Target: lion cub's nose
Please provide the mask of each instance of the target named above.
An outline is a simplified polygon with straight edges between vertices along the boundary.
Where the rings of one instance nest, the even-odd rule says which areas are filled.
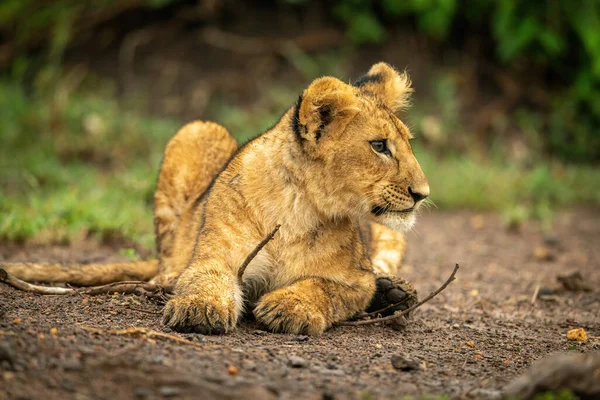
[[[409,187],[408,190],[409,193],[415,202],[415,203],[426,198],[429,194],[430,190],[428,185],[424,185],[424,186],[413,189],[414,188]]]

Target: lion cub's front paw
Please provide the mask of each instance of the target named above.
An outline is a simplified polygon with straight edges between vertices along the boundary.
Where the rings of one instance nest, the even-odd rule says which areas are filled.
[[[188,333],[192,332],[204,334],[221,334],[233,330],[237,322],[239,311],[233,299],[229,300],[225,299],[209,299],[201,295],[186,295],[184,296],[177,296],[170,300],[165,307],[163,314],[163,324],[179,332]]]
[[[371,312],[382,310],[380,314],[383,316],[390,315],[397,311],[404,311],[418,302],[418,297],[413,285],[409,282],[398,277],[378,277],[376,283],[376,291],[366,311]]]
[[[292,290],[286,289],[281,289],[264,295],[259,301],[254,311],[255,318],[264,324],[272,331],[298,334],[321,335],[327,327],[326,318],[321,310],[307,298],[296,293]]]

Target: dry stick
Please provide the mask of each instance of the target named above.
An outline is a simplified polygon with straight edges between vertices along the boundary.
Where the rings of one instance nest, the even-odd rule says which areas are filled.
[[[10,274],[6,271],[0,267],[0,282],[4,282],[17,289],[28,292],[43,294],[50,294],[61,295],[74,293],[74,289],[70,288],[49,287],[30,284],[17,278]]]
[[[537,300],[540,288],[540,284],[537,284],[534,290],[534,292],[531,299],[531,304],[534,305],[535,305],[536,301]]]
[[[371,317],[376,316],[384,312],[394,308],[402,304],[407,302],[409,299],[409,297],[405,298],[405,299],[395,303],[393,303],[387,306],[375,311],[367,313],[363,313],[359,314],[357,318],[361,319],[365,319]]]
[[[369,320],[351,321],[337,323],[336,325],[341,326],[351,326],[366,325],[389,321],[401,318],[430,300],[437,295],[447,287],[451,282],[455,280],[455,275],[459,268],[459,264],[456,264],[450,276],[442,286],[430,294],[425,298],[421,301],[405,310],[397,314],[381,318],[377,318]]]
[[[93,295],[113,293],[140,294],[149,297],[153,297],[162,298],[167,297],[171,289],[158,285],[142,281],[128,281],[116,282],[105,285],[81,288],[69,288],[51,287],[31,284],[15,277],[0,267],[0,282],[4,282],[17,289],[33,293],[48,295],[53,295],[84,294]]]
[[[243,275],[246,269],[249,264],[269,241],[271,241],[282,225],[278,224],[255,248],[246,258],[238,271],[238,281],[242,282]]]

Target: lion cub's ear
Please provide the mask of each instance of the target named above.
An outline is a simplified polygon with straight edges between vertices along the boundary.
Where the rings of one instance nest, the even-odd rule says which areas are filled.
[[[409,105],[410,100],[410,96],[413,91],[411,87],[411,82],[406,72],[400,73],[388,64],[381,62],[372,66],[366,75],[357,80],[354,85],[364,92],[369,93],[377,97],[386,106],[395,112],[402,110]]]
[[[297,135],[303,140],[307,140],[316,144],[323,135],[327,133],[328,129],[333,129],[337,126],[341,127],[345,121],[359,110],[358,105],[358,101],[354,92],[356,89],[333,77],[325,77],[314,80],[311,84],[303,93],[298,100],[294,111],[293,122],[293,128]]]

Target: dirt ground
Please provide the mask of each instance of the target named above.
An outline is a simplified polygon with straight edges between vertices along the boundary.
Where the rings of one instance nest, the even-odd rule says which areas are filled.
[[[414,282],[422,297],[439,286],[447,278],[456,262],[461,265],[456,281],[432,301],[419,309],[408,327],[402,333],[383,326],[335,327],[318,338],[265,332],[253,323],[243,323],[235,333],[219,336],[168,333],[160,326],[160,306],[146,299],[130,295],[82,296],[42,296],[20,292],[0,283],[0,399],[80,399],[243,398],[266,399],[399,398],[404,395],[445,394],[452,398],[483,398],[494,393],[536,360],[555,352],[596,352],[600,350],[600,246],[600,210],[589,209],[561,213],[555,220],[553,234],[543,233],[538,223],[525,223],[517,233],[508,231],[499,217],[489,214],[425,212],[415,230],[409,234],[409,251],[403,275]],[[119,258],[116,249],[88,241],[65,247],[37,247],[0,243],[0,260],[26,260],[95,261]],[[550,292],[557,287],[556,276],[579,270],[592,292]],[[179,337],[181,341],[149,335],[119,334],[113,331],[141,327]],[[565,333],[573,327],[583,327],[591,338],[587,343],[569,342]],[[410,371],[395,369],[391,360],[396,355],[416,361],[418,367]],[[540,289],[534,305],[531,300],[538,284]]]

